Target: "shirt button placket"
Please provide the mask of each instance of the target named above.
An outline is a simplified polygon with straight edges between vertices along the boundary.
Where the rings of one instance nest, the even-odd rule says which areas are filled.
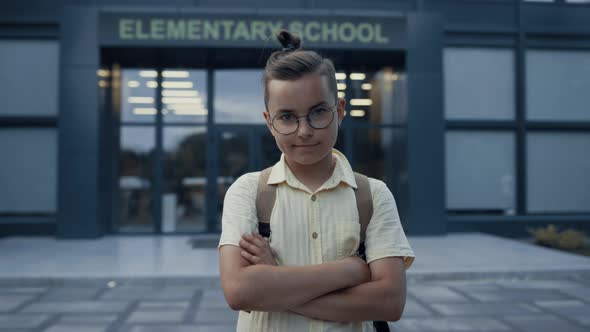
[[[319,224],[319,205],[317,201],[317,195],[313,194],[310,198],[312,202],[312,226],[311,228],[312,232],[311,236],[313,243],[312,241],[313,254],[316,265],[322,263],[322,251]]]

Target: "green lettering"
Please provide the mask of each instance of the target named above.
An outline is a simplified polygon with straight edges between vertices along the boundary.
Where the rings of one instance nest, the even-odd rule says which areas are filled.
[[[234,21],[230,20],[223,20],[220,22],[224,29],[224,39],[227,40],[231,40],[231,30],[235,23]]]
[[[329,26],[328,23],[322,23],[322,41],[325,42],[329,40],[335,42],[339,41],[338,40],[338,30],[337,32],[338,27],[336,23],[331,23]]]
[[[307,40],[306,36],[302,33],[304,32],[303,26],[303,22],[299,21],[294,21],[290,23],[289,26],[288,30],[292,32],[294,32],[300,35],[303,39],[303,40]]]
[[[203,28],[203,37],[206,41],[211,39],[215,40],[219,40],[219,36],[220,32],[219,29],[219,25],[217,21],[213,21],[213,22],[207,20],[202,23],[204,23]]]
[[[164,33],[164,29],[165,25],[164,24],[164,20],[160,19],[155,19],[150,21],[150,31],[151,39],[158,40],[163,40],[165,37]]]
[[[149,39],[149,34],[145,33],[146,32],[142,31],[142,22],[141,20],[137,20],[135,21],[136,25],[136,33],[137,39],[141,40],[145,40]]]
[[[176,21],[174,20],[168,20],[167,23],[167,39],[185,39],[186,37],[186,21],[184,20],[180,20]]]
[[[369,43],[373,40],[374,36],[374,32],[373,27],[370,23],[362,23],[358,25],[357,30],[357,34],[358,38],[361,43]]]
[[[352,23],[348,22],[343,22],[339,27],[339,39],[344,42],[349,43],[353,41],[356,37],[356,31],[355,27]]]
[[[282,21],[279,21],[275,22],[266,22],[268,23],[268,27],[270,31],[270,36],[274,36],[283,26],[283,22]]]
[[[255,40],[266,40],[267,36],[265,32],[266,24],[266,22],[257,20],[255,20],[251,22],[252,39]]]
[[[250,32],[249,31],[244,21],[239,21],[236,26],[233,36],[232,40],[237,40],[241,39],[246,40],[251,40]]]
[[[375,38],[377,43],[382,44],[389,43],[389,38],[381,35],[381,24],[376,24],[375,27],[375,32],[376,38]]]
[[[320,29],[321,27],[319,22],[311,21],[313,22],[310,22],[306,25],[304,30],[305,40],[312,42],[316,42],[320,40],[321,36],[320,33]]]
[[[122,39],[126,40],[133,39],[133,26],[134,20],[132,19],[120,19],[119,22],[119,38]]]
[[[188,23],[187,35],[189,40],[200,40],[201,38],[200,32],[201,30],[201,21],[199,20],[189,20]]]

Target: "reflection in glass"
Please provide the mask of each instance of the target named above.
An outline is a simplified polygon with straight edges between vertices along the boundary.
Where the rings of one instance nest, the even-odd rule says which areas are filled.
[[[590,102],[590,95],[587,90],[590,85],[590,52],[586,50],[526,50],[526,85],[526,97],[527,119],[545,121],[590,121],[590,114],[588,106]]]
[[[123,69],[121,75],[121,122],[130,122],[151,123],[155,122],[156,112],[156,90],[154,84],[156,84],[156,78],[145,74],[148,73],[157,74],[155,70],[139,69]]]
[[[177,122],[184,123],[205,123],[207,120],[207,79],[205,70],[173,70],[169,69],[163,71],[162,93],[163,117],[165,123]]]
[[[215,123],[236,123],[263,124],[265,123],[262,113],[265,109],[264,102],[264,95],[262,83],[262,70],[216,70],[214,76],[214,87]]]
[[[535,132],[527,134],[527,171],[527,212],[532,213],[590,213],[590,155],[589,151],[590,143],[590,134],[586,132]]]
[[[281,152],[278,148],[275,140],[269,130],[265,130],[264,134],[260,137],[261,141],[261,170],[272,166],[279,161],[281,156]]]
[[[367,129],[363,128],[354,130],[354,170],[360,173],[384,181],[392,191],[398,187],[400,183],[404,181],[406,177],[404,164],[403,151],[405,137],[403,129],[381,128],[373,128]]]
[[[153,127],[139,127],[121,126],[120,143],[119,186],[120,203],[119,208],[120,213],[118,224],[114,227],[121,232],[153,232],[154,228],[154,222],[152,214],[152,205],[151,188],[153,180],[153,168],[152,159],[155,146],[155,131]]]
[[[513,120],[515,115],[515,61],[514,50],[510,49],[478,48],[460,48],[450,47],[444,49],[443,57],[444,69],[444,98],[446,120]]]
[[[514,134],[507,132],[461,131],[446,132],[446,205],[449,212],[459,214],[471,213],[476,214],[502,214],[511,215],[515,213],[515,164],[514,160],[515,152]]]
[[[390,67],[386,67],[376,72],[354,72],[350,74],[349,86],[345,86],[342,80],[338,80],[339,90],[339,97],[345,96],[347,103],[348,118],[355,123],[386,124],[403,124],[406,119],[407,110],[406,103],[406,75],[400,72],[394,72]]]
[[[220,231],[220,224],[224,198],[228,188],[242,175],[248,172],[250,164],[249,162],[250,158],[249,135],[245,132],[235,132],[227,131],[221,133],[219,140],[219,145],[220,149],[219,154],[218,193],[219,206],[218,207],[218,227]]]
[[[207,182],[205,166],[207,153],[206,146],[206,127],[165,127],[163,131],[164,159],[164,191],[162,195],[162,229],[163,233],[176,232],[202,232],[206,230],[206,190]]]

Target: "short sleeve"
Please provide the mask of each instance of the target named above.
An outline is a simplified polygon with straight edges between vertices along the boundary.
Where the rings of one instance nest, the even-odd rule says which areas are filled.
[[[407,239],[401,224],[396,204],[393,196],[391,192],[384,182],[370,178],[369,180],[373,202],[373,214],[366,231],[365,242],[367,263],[385,257],[402,257],[406,270],[410,267],[416,257]]]
[[[226,193],[224,200],[221,227],[221,235],[218,248],[224,245],[232,245],[239,246],[239,242],[243,233],[252,233],[257,231],[256,194],[260,172],[245,174],[238,178],[229,188]]]

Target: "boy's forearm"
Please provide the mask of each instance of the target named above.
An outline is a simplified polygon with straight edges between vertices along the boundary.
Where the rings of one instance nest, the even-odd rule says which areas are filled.
[[[353,286],[359,283],[358,278],[354,276],[355,272],[348,263],[341,261],[336,261],[318,265],[304,266],[287,266],[253,265],[245,267],[241,272],[238,284],[240,303],[240,310],[269,311],[285,311],[308,302],[325,294],[344,288]]]
[[[350,288],[338,290],[321,296],[291,310],[293,312],[313,319],[342,322],[349,322],[378,320],[393,321],[398,320],[402,313],[405,302],[405,289],[396,289],[383,280],[364,283]]]

